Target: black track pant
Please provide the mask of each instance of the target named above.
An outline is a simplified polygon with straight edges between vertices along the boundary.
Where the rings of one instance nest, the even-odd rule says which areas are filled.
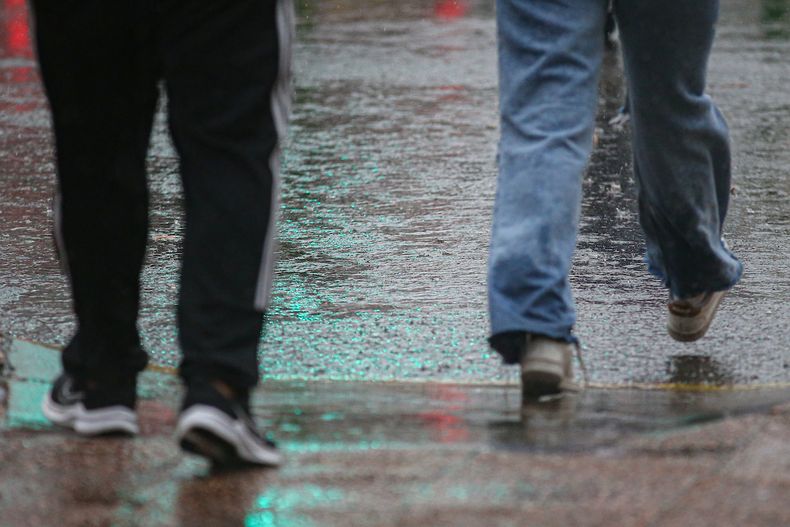
[[[278,197],[279,141],[284,131],[289,101],[289,76],[292,9],[287,0],[32,0],[41,72],[52,112],[57,159],[56,237],[71,283],[79,329],[63,354],[65,371],[99,383],[121,381],[139,372],[147,362],[138,334],[139,279],[147,240],[148,199],[145,163],[160,80],[167,89],[169,127],[179,156],[185,196],[186,221],[178,317],[180,341],[183,352],[182,377],[218,378],[238,387],[249,387],[257,382],[257,348],[272,277],[274,220]]]

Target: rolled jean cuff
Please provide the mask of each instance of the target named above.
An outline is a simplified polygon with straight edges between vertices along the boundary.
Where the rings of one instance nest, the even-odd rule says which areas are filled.
[[[744,269],[743,265],[724,245],[730,260],[719,272],[707,273],[696,280],[692,280],[685,283],[670,280],[662,267],[653,263],[646,254],[645,260],[649,272],[661,281],[664,286],[669,289],[673,298],[688,298],[702,293],[723,291],[731,289],[741,280]]]

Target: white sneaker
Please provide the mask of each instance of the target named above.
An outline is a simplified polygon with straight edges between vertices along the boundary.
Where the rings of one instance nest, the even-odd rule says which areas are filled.
[[[668,304],[669,316],[667,324],[667,329],[670,336],[677,341],[686,342],[694,341],[704,336],[711,324],[717,310],[727,291],[703,293],[690,298],[673,300]]]
[[[552,339],[538,335],[527,335],[526,350],[521,360],[522,395],[525,400],[533,399],[549,395],[554,395],[566,392],[575,392],[580,390],[579,386],[575,383],[572,364],[575,344]]]

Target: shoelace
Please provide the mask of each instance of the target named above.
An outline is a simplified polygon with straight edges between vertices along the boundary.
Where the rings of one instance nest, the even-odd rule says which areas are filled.
[[[587,369],[581,353],[581,345],[577,340],[574,344],[576,353],[576,357],[579,363],[583,378],[583,387],[586,388],[589,383],[589,378]]]

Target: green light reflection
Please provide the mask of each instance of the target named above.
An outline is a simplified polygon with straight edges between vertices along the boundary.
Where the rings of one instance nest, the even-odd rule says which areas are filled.
[[[257,498],[254,509],[245,517],[245,527],[312,527],[316,524],[304,516],[299,515],[296,511],[330,507],[343,501],[346,496],[341,489],[321,486],[313,484],[306,484],[296,488],[272,488]]]

